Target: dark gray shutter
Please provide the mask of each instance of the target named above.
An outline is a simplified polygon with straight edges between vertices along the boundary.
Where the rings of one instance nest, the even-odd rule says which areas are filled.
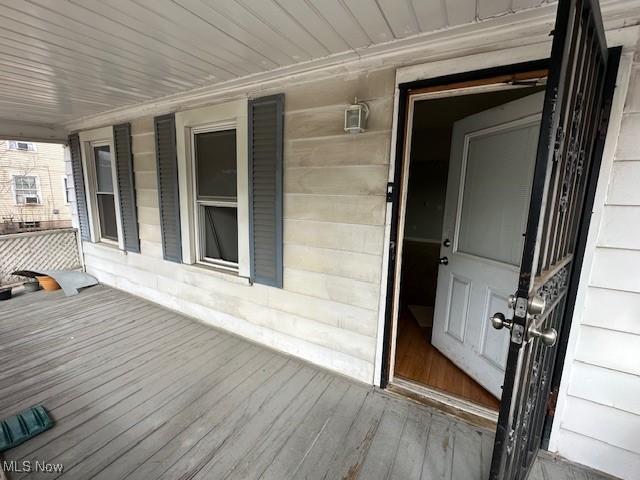
[[[162,235],[163,255],[164,259],[178,263],[182,263],[180,212],[178,182],[178,174],[176,150],[176,143],[175,120],[174,114],[168,114],[154,118],[156,159],[161,231]]]
[[[119,199],[125,250],[132,252],[140,253],[136,204],[135,186],[130,129],[130,124],[126,123],[113,126],[113,135],[114,139],[116,171],[118,184]]]
[[[71,160],[73,181],[80,233],[82,240],[91,241],[88,213],[84,181],[80,143],[78,133],[69,136],[69,144]]]
[[[284,94],[253,99],[249,102],[248,125],[249,151],[249,223],[250,245],[250,269],[252,281],[259,283],[282,288],[283,276],[283,224],[282,220],[283,198],[283,122]]]

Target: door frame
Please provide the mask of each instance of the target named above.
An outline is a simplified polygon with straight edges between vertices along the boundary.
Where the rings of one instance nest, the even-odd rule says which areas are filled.
[[[396,158],[397,184],[393,184],[393,222],[391,227],[393,238],[394,251],[389,265],[388,274],[386,311],[387,315],[385,324],[388,329],[383,370],[386,382],[380,386],[393,385],[395,391],[407,391],[427,399],[430,403],[450,412],[463,414],[467,418],[478,417],[475,422],[491,425],[497,422],[498,412],[427,386],[394,377],[394,369],[397,334],[403,242],[406,212],[411,150],[411,140],[413,132],[413,113],[416,102],[439,98],[449,98],[465,95],[511,90],[523,87],[509,82],[526,81],[546,77],[548,60],[544,59],[517,64],[497,67],[402,84],[399,87],[404,109],[398,131],[402,142],[398,141],[396,147]]]
[[[524,47],[506,48],[489,52],[464,56],[400,68],[396,71],[389,170],[389,181],[379,305],[378,332],[374,370],[374,384],[382,388],[390,388],[406,395],[431,396],[429,392],[395,381],[396,386],[390,385],[395,338],[394,298],[396,287],[397,259],[392,242],[397,242],[401,187],[403,179],[404,150],[406,139],[409,92],[422,89],[423,93],[455,83],[477,81],[484,78],[506,75],[547,67],[551,43],[548,39],[537,44]],[[601,198],[606,192],[613,156],[622,118],[622,111],[630,78],[633,53],[637,39],[637,28],[606,31],[609,47],[623,47],[607,134],[604,140],[602,161],[598,175],[593,181],[595,201],[594,208],[601,210]],[[574,296],[575,304],[570,324],[581,318],[589,271],[595,249],[594,245],[600,218],[600,211],[594,211],[589,223],[584,227],[590,232],[580,240],[585,243],[584,266]],[[557,372],[554,376],[560,391],[559,410],[563,402],[562,396],[567,384],[560,381],[567,376],[570,369],[564,366],[572,360],[570,353],[575,345],[575,329],[569,328],[565,339],[559,347]],[[462,416],[478,414],[463,401],[448,402],[438,391],[440,398],[433,398],[435,404],[451,413],[461,412]],[[553,450],[555,445],[553,436],[545,438],[545,443]],[[556,431],[558,422],[553,422],[552,432]]]

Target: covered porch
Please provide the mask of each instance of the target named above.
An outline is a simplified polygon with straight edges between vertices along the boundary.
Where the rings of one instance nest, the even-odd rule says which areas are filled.
[[[481,480],[487,478],[494,436],[490,430],[474,427],[418,404],[343,377],[205,325],[124,292],[100,285],[69,298],[61,292],[39,292],[20,296],[0,307],[0,360],[4,374],[0,380],[0,418],[13,414],[40,402],[55,420],[55,427],[4,454],[5,470],[20,468],[25,461],[62,465],[63,473],[7,472],[8,478],[149,479],[157,478],[318,479],[360,478]],[[583,468],[539,457],[531,479],[580,480],[605,478]]]

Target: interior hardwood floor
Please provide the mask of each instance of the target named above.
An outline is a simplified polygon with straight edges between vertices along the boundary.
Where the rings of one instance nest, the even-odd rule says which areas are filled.
[[[403,309],[399,315],[395,365],[395,375],[445,392],[495,410],[499,409],[500,402],[490,393],[447,358],[431,344],[426,334],[411,314],[408,309]]]

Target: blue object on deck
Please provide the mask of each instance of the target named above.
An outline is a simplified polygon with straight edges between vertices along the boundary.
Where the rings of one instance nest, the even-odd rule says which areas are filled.
[[[46,411],[43,406],[38,405],[30,408],[16,415],[0,421],[0,453],[16,446],[52,427],[54,423]]]

